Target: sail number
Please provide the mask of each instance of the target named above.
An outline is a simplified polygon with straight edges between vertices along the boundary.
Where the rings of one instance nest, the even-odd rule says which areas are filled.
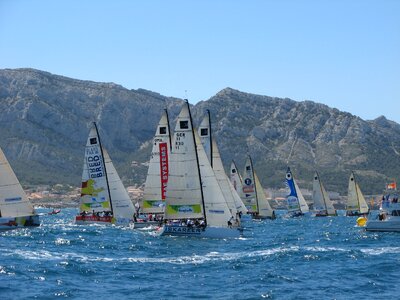
[[[183,132],[178,132],[177,134],[176,132],[175,141],[175,149],[178,150],[179,150],[180,146],[184,146],[184,141],[183,141],[185,137],[185,133]]]

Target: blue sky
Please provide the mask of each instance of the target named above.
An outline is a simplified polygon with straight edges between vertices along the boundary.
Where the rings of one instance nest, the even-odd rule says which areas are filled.
[[[53,0],[0,0],[0,68],[31,67],[74,78],[117,83],[129,89],[145,88],[168,96],[185,97],[185,92],[192,103],[209,98],[223,88],[228,87],[251,93],[280,97],[287,97],[297,101],[308,100],[323,103],[366,119],[373,119],[381,115],[400,123],[400,0],[338,0],[334,1],[320,0],[309,1],[293,0],[260,1],[218,0],[153,1]]]

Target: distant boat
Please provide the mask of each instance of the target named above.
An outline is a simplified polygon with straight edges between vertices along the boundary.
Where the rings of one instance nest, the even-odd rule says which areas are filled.
[[[85,149],[85,157],[83,166],[81,194],[79,212],[75,219],[77,224],[83,224],[96,223],[105,224],[110,223],[127,224],[133,221],[133,216],[135,209],[131,200],[115,168],[107,151],[102,147],[96,124],[92,124]]]
[[[286,177],[286,183],[289,189],[289,193],[287,196],[287,208],[290,215],[294,217],[297,216],[301,216],[309,212],[309,208],[296,182],[289,167],[287,168]]]
[[[241,229],[235,221],[235,217],[231,213],[225,199],[217,179],[208,159],[197,132],[193,130],[193,125],[188,102],[186,102],[183,107],[178,117],[172,144],[173,145],[170,157],[170,169],[166,197],[165,219],[166,223],[159,231],[160,235],[185,236],[220,238],[230,238],[239,237],[241,233]]]
[[[383,194],[378,215],[374,219],[370,214],[366,223],[366,230],[369,231],[392,232],[400,232],[400,209],[399,194],[397,190],[397,186],[395,182],[388,184]]]
[[[53,215],[57,214],[61,212],[61,209],[54,209],[50,212],[48,212],[48,215]]]
[[[35,211],[15,174],[10,165],[1,148],[0,151],[0,230],[8,230],[23,227],[38,226],[40,225],[39,216]]]
[[[158,224],[164,213],[166,193],[169,173],[169,157],[171,150],[171,139],[168,114],[165,109],[158,124],[155,135],[153,139],[153,145],[145,184],[141,212],[144,215],[136,216],[135,227],[143,227],[154,224]]]
[[[318,172],[315,172],[314,176],[313,185],[313,192],[312,196],[313,200],[313,209],[315,213],[316,216],[337,216],[337,213],[330,199],[328,194],[325,189],[320,179]]]
[[[251,157],[249,155],[246,160],[244,173],[243,174],[243,181],[242,194],[243,200],[245,204],[249,214],[251,214],[253,218],[260,219],[276,219],[275,212],[271,207],[265,195],[264,190],[254,169]]]
[[[368,204],[367,203],[355,178],[354,172],[351,172],[350,179],[349,177],[348,194],[346,208],[346,215],[349,216],[356,216],[368,214],[369,210]]]
[[[220,186],[232,215],[236,216],[236,215],[240,216],[247,213],[247,210],[240,197],[230,182],[225,172],[220,154],[216,140],[212,133],[211,120],[210,116],[210,112],[208,109],[206,115],[203,119],[198,129],[200,139],[210,163],[213,169],[218,182]]]

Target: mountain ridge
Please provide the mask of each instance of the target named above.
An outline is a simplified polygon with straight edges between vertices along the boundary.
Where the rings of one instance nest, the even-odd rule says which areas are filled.
[[[163,109],[168,108],[170,114],[171,128],[175,127],[174,121],[182,104],[182,99],[164,96],[156,92],[143,89],[131,90],[114,83],[102,83],[86,80],[79,80],[29,68],[0,70],[0,144],[22,182],[31,184],[50,183],[66,183],[79,186],[83,160],[83,151],[90,123],[96,120],[104,144],[126,183],[142,185],[147,168],[146,163],[150,154],[150,143]],[[373,120],[366,120],[323,104],[307,100],[298,102],[290,99],[258,95],[242,92],[229,87],[223,89],[207,100],[199,102],[192,106],[192,113],[196,126],[200,121],[206,109],[210,109],[213,129],[226,167],[234,158],[241,169],[245,154],[252,154],[256,170],[265,187],[283,187],[284,176],[288,163],[292,168],[296,179],[305,187],[310,187],[314,169],[318,169],[327,188],[345,193],[350,170],[355,169],[367,192],[382,190],[386,182],[397,175],[396,171],[400,166],[400,125],[381,116]]]

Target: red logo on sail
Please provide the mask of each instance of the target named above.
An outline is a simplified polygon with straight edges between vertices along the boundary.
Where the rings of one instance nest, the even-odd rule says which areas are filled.
[[[165,200],[166,190],[168,179],[168,147],[167,143],[159,143],[160,159],[160,169],[161,189],[161,196],[162,200]]]

